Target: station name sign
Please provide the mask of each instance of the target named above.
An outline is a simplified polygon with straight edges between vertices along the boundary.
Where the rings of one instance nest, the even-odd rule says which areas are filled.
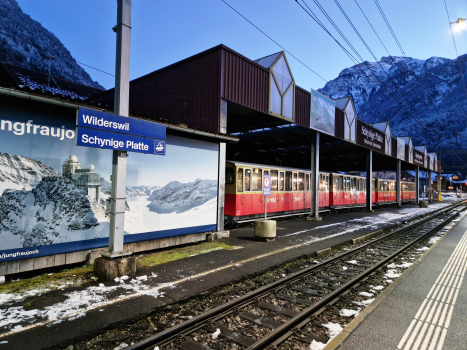
[[[424,167],[424,155],[423,153],[419,151],[414,149],[413,152],[413,163],[416,165]]]
[[[77,121],[77,145],[82,146],[126,151],[160,155],[165,155],[166,126],[153,122],[94,110],[80,107],[78,110]]]
[[[361,121],[357,119],[357,144],[376,151],[384,152],[384,133]]]

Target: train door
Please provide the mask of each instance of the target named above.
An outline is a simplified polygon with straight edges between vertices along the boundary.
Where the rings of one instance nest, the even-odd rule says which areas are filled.
[[[329,196],[330,198],[329,189],[329,174],[323,174],[323,200],[321,205],[320,206],[324,207],[328,207],[329,205]]]
[[[305,204],[304,208],[306,209],[310,209],[311,207],[311,201],[310,182],[310,175],[311,174],[307,173],[305,175],[305,196],[304,194],[305,200]]]
[[[271,170],[271,194],[269,198],[269,200],[268,211],[272,212],[276,212],[279,211],[279,203],[280,197],[279,199],[278,184],[278,170]]]
[[[279,193],[278,198],[279,196],[278,210],[281,211],[285,211],[286,206],[286,202],[285,200],[286,196],[285,189],[285,173],[284,171],[280,171],[279,174],[279,178],[278,187]]]
[[[298,194],[300,199],[298,203],[298,209],[304,210],[302,209],[306,208],[306,205],[305,186],[305,175],[303,172],[299,172],[298,175],[298,181],[297,186]]]
[[[357,205],[357,179],[354,177],[352,177],[351,180],[351,204],[355,205],[356,203]]]
[[[251,198],[251,208],[254,214],[259,214],[264,213],[264,198],[262,192],[262,168],[253,168],[252,171],[251,189],[252,193]]]
[[[252,213],[251,200],[251,180],[252,174],[251,169],[245,167],[244,172],[244,189],[243,202],[242,200],[243,205],[244,215],[251,215]]]
[[[286,211],[293,210],[293,175],[291,171],[285,171],[285,184],[284,205],[284,210]]]
[[[300,203],[301,197],[300,199],[300,194],[298,191],[298,174],[297,172],[293,172],[292,179],[292,190],[293,194],[292,195],[293,210],[301,209],[300,208]]]

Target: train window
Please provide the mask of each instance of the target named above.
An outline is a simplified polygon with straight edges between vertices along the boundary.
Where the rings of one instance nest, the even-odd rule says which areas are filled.
[[[339,176],[339,186],[338,190],[341,191],[345,190],[344,189],[344,185],[343,176]]]
[[[322,174],[319,174],[319,180],[318,191],[322,191]]]
[[[232,168],[226,168],[225,173],[225,184],[234,184],[234,169]]]
[[[293,191],[297,191],[297,187],[298,177],[297,173],[293,173],[293,180],[292,185],[293,183],[292,189]]]
[[[253,168],[252,183],[252,191],[262,191],[262,169],[257,168]]]
[[[350,187],[349,182],[350,181],[349,177],[344,177],[344,191],[349,191]]]
[[[244,188],[245,186],[245,191],[250,191],[251,189],[250,185],[251,175],[251,169],[245,169],[245,183]]]
[[[292,191],[292,172],[288,171],[286,171],[285,174],[285,191]]]
[[[279,191],[284,191],[284,179],[285,181],[284,176],[284,172],[280,172],[279,185]]]
[[[271,170],[271,191],[277,191],[278,189],[278,171],[276,170]]]
[[[269,171],[268,170],[264,170],[263,174],[265,175],[269,175]]]
[[[375,179],[372,179],[372,192],[375,192]]]
[[[329,175],[326,175],[325,178],[325,191],[328,192],[329,190]]]
[[[304,181],[304,173],[298,173],[298,191],[304,191],[305,189],[304,184],[305,186]]]
[[[237,192],[243,192],[243,168],[238,168],[237,173]]]
[[[306,191],[309,191],[310,189],[310,174],[306,173],[308,174],[305,174],[305,185]]]

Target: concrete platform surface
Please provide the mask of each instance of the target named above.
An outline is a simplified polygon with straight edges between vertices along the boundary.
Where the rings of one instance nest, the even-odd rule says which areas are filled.
[[[103,283],[97,281],[93,284],[77,287],[60,286],[59,290],[51,291],[29,291],[24,294],[0,295],[0,349],[41,349],[56,346],[87,335],[96,334],[113,323],[138,319],[161,306],[204,292],[215,286],[226,284],[237,278],[260,271],[289,260],[347,242],[350,240],[440,208],[453,203],[449,201],[431,203],[428,208],[420,208],[413,204],[404,204],[402,208],[390,207],[377,208],[371,213],[363,211],[324,216],[322,222],[307,221],[306,218],[277,222],[277,236],[274,242],[254,241],[254,225],[232,230],[229,238],[222,238],[221,241],[241,248],[227,251],[219,250],[160,265],[138,269],[136,278]],[[32,309],[23,306],[32,295],[42,305]]]
[[[403,280],[378,304],[370,314],[349,333],[347,328],[336,339],[346,336],[340,345],[335,341],[324,349],[354,350],[359,349],[386,350],[390,349],[407,350],[442,350],[467,350],[467,284],[464,280],[467,267],[467,217],[463,218],[423,259],[420,263],[410,270]],[[354,326],[350,323],[348,329]]]

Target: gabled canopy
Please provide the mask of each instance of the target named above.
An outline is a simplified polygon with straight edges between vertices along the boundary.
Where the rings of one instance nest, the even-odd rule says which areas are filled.
[[[390,129],[389,122],[385,121],[387,122],[383,122],[377,123],[372,124],[373,127],[381,131],[385,134],[385,153],[389,155],[392,153],[392,144],[391,140],[392,136]]]

